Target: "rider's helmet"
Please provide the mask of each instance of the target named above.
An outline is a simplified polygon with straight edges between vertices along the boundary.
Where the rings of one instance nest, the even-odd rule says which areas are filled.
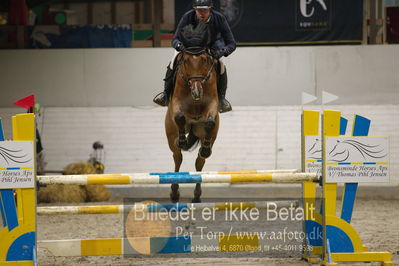
[[[192,4],[194,9],[198,8],[199,9],[212,8],[213,6],[213,1],[211,0],[193,0]]]

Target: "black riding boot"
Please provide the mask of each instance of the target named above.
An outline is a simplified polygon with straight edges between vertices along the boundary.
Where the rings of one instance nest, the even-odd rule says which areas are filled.
[[[167,67],[167,69],[164,80],[164,91],[158,94],[154,97],[153,102],[161,106],[167,106],[168,104],[169,98],[171,94],[173,87],[173,73],[174,73],[173,69],[170,68],[170,63]]]
[[[232,110],[231,104],[225,99],[225,96],[227,88],[227,70],[225,69],[224,73],[221,75],[219,75],[219,78],[217,86],[218,91],[219,103],[219,112],[221,113],[228,112]]]

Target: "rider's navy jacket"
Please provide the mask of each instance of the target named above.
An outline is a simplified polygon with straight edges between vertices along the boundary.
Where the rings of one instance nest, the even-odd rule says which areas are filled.
[[[227,20],[223,14],[214,10],[211,10],[210,19],[208,23],[209,30],[210,36],[210,41],[209,48],[215,49],[219,49],[226,48],[230,55],[236,48],[236,43],[234,37],[228,24]],[[172,42],[172,45],[175,49],[180,41],[180,34],[183,28],[187,25],[191,24],[195,27],[198,25],[199,21],[195,14],[195,10],[193,9],[184,14],[181,19],[176,29]]]

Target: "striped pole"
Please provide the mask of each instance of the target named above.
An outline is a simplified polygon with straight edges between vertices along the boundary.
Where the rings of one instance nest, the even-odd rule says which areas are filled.
[[[296,173],[301,172],[297,169],[278,169],[276,170],[245,170],[239,171],[241,170],[235,171],[213,171],[193,172],[184,172],[182,173],[197,174],[252,174],[271,173]],[[171,172],[174,173],[176,172]]]
[[[38,248],[48,250],[54,256],[94,256],[117,255],[157,254],[160,253],[164,254],[169,253],[193,253],[216,252],[228,252],[263,251],[263,247],[270,244],[270,240],[258,234],[254,233],[245,235],[229,234],[220,234],[209,239],[203,235],[185,236],[170,236],[148,237],[116,238],[94,239],[47,240],[38,241]],[[200,248],[204,246],[208,247],[206,249]]]
[[[64,215],[87,214],[113,214],[128,213],[135,210],[151,212],[168,211],[198,211],[206,208],[217,211],[241,209],[240,210],[257,208],[258,209],[277,209],[293,207],[298,207],[298,201],[255,201],[251,202],[225,202],[203,203],[182,203],[162,204],[152,203],[148,204],[142,203],[136,203],[132,205],[104,205],[82,206],[62,206],[40,207],[37,208],[37,215]]]
[[[50,184],[90,185],[106,185],[129,184],[162,184],[185,183],[262,183],[266,182],[277,183],[300,183],[308,181],[315,181],[319,179],[316,173],[242,173],[220,174],[207,174],[199,173],[195,174],[185,173],[140,173],[134,174],[119,174],[85,175],[74,175],[42,176],[38,176],[39,183],[43,185]]]

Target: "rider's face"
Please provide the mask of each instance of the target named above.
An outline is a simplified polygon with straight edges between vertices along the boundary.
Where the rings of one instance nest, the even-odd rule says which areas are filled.
[[[196,15],[197,17],[200,21],[205,22],[207,21],[210,15],[210,10],[212,9],[208,8],[197,8],[195,9]]]

